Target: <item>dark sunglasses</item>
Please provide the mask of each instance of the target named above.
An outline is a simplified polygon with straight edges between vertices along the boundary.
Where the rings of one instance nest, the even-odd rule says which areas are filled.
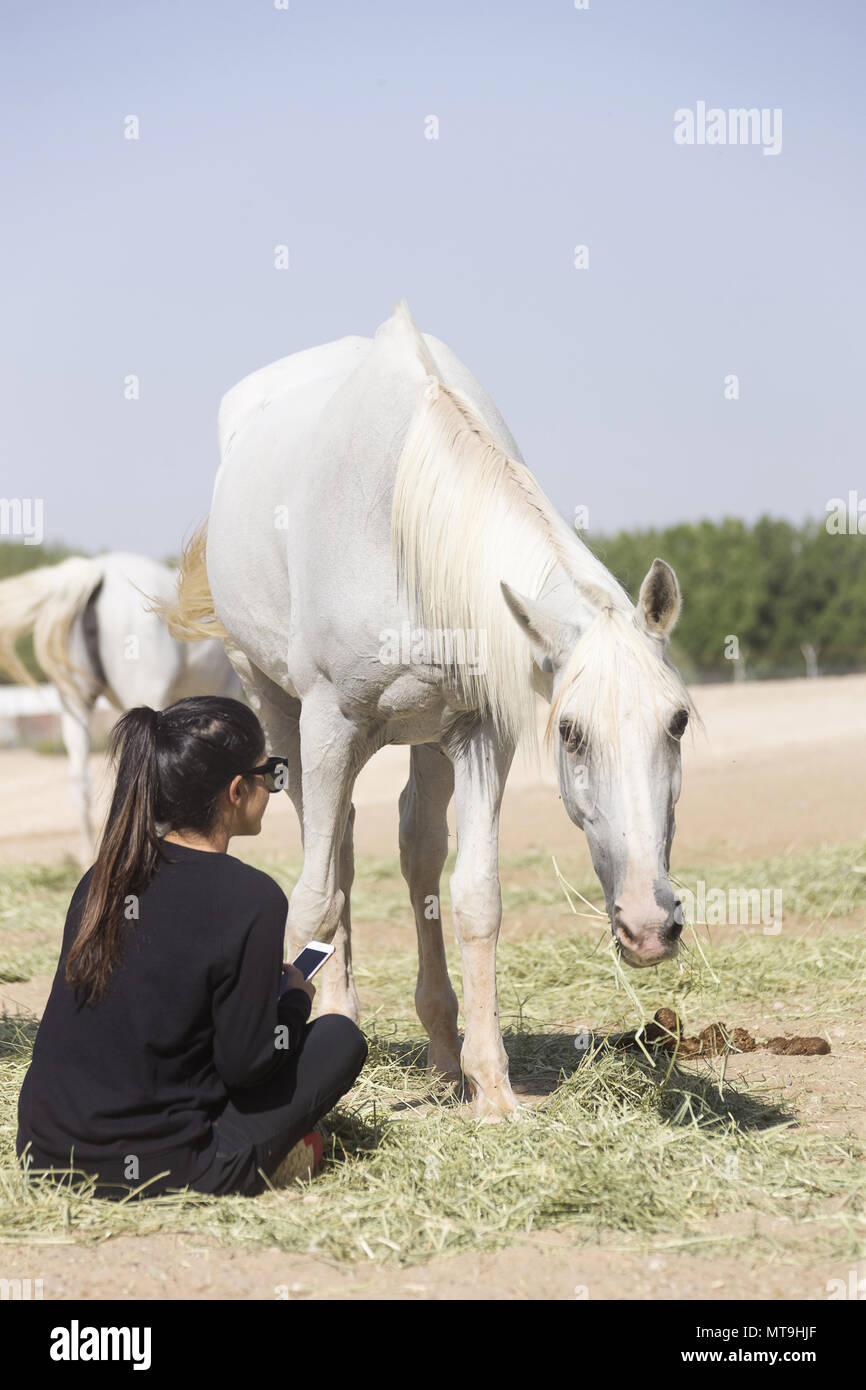
[[[288,784],[288,765],[285,757],[277,756],[270,756],[265,763],[241,774],[243,776],[250,776],[261,775],[264,780],[264,784],[269,793],[273,793],[286,789]]]

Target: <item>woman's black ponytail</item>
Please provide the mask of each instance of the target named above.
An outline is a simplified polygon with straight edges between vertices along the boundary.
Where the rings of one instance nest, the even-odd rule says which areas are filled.
[[[170,829],[209,832],[217,820],[219,799],[232,778],[254,766],[264,753],[264,733],[254,713],[241,702],[223,697],[194,697],[176,702],[161,713],[144,705],[130,710],[119,719],[111,733],[110,753],[117,765],[116,784],[76,937],[67,957],[65,979],[94,1003],[104,995],[111,972],[121,957],[127,897],[140,896],[155,874],[160,852],[159,835]]]

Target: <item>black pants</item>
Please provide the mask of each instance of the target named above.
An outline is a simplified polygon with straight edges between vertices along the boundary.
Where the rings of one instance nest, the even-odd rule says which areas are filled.
[[[353,1085],[367,1058],[367,1043],[360,1029],[344,1015],[326,1014],[306,1025],[300,1049],[288,1056],[278,1073],[261,1086],[234,1093],[213,1124],[215,1145],[209,1144],[201,1160],[207,1165],[202,1172],[184,1162],[184,1173],[195,1172],[195,1178],[177,1180],[160,1154],[150,1158],[155,1177],[145,1182],[138,1195],[142,1199],[185,1187],[207,1194],[256,1196],[268,1186],[259,1169],[270,1177],[288,1153]],[[98,1175],[94,1195],[112,1200],[127,1197],[138,1185],[121,1179],[121,1159],[110,1165],[72,1164],[76,1171]],[[68,1182],[69,1161],[58,1160],[39,1153],[31,1143],[29,1163],[34,1170],[47,1171],[59,1182]],[[27,1137],[19,1132],[18,1147],[19,1159]]]
[[[235,1094],[215,1122],[216,1153],[206,1170],[188,1184],[194,1190],[211,1194],[255,1195],[267,1189],[261,1170],[270,1177],[290,1151],[353,1085],[367,1058],[367,1043],[360,1029],[348,1017],[328,1013],[307,1025],[301,1048],[287,1058],[283,1070],[262,1086]]]

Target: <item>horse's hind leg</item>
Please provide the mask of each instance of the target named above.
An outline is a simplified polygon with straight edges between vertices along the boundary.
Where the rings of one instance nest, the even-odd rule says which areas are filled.
[[[301,701],[283,690],[248,659],[239,648],[226,645],[225,650],[231,664],[241,682],[250,705],[262,725],[265,735],[267,753],[286,757],[288,766],[288,780],[286,790],[293,803],[299,820],[302,843],[304,830],[299,722],[301,709]]]
[[[70,627],[68,638],[68,657],[73,671],[61,671],[55,679],[61,704],[61,733],[68,754],[70,781],[79,819],[79,859],[83,868],[93,864],[96,852],[96,840],[92,820],[92,786],[89,768],[89,757],[91,750],[91,720],[99,694],[106,691],[105,675],[99,650],[100,632],[97,614],[97,605],[102,587],[101,580]]]
[[[453,792],[454,780],[452,764],[435,744],[411,747],[409,780],[399,799],[400,818],[399,835],[401,868],[409,888],[418,937],[419,963],[415,1001],[418,1015],[429,1036],[428,1070],[445,1073],[450,1080],[460,1081],[460,1043],[457,1028],[458,1002],[447,971],[440,905],[440,879],[448,848],[447,808]]]
[[[299,700],[283,690],[248,659],[240,649],[226,645],[226,654],[241,682],[250,705],[263,727],[267,753],[286,757],[288,762],[288,784],[286,789],[297,811],[303,838],[302,793],[299,726],[301,706]]]
[[[88,763],[91,746],[90,719],[95,701],[89,704],[83,698],[80,702],[63,699],[61,715],[61,730],[69,761],[69,777],[79,817],[79,857],[82,867],[87,867],[94,861],[95,845],[91,813],[91,801],[92,789]]]

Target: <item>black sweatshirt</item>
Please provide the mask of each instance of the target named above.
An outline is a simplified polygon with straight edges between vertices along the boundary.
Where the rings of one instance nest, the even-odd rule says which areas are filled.
[[[34,1166],[68,1166],[72,1151],[75,1167],[112,1182],[148,1179],[170,1168],[172,1185],[183,1186],[205,1170],[215,1150],[212,1122],[232,1092],[254,1087],[274,1076],[301,1041],[312,1004],[305,990],[290,989],[278,999],[288,902],[284,893],[268,875],[227,854],[198,850],[163,840],[156,875],[140,897],[138,920],[123,921],[123,959],[111,974],[105,998],[94,1006],[81,1001],[63,980],[66,958],[75,936],[92,872],[90,868],[76,887],[67,915],[59,964],[19,1100],[18,1154],[30,1140]]]

